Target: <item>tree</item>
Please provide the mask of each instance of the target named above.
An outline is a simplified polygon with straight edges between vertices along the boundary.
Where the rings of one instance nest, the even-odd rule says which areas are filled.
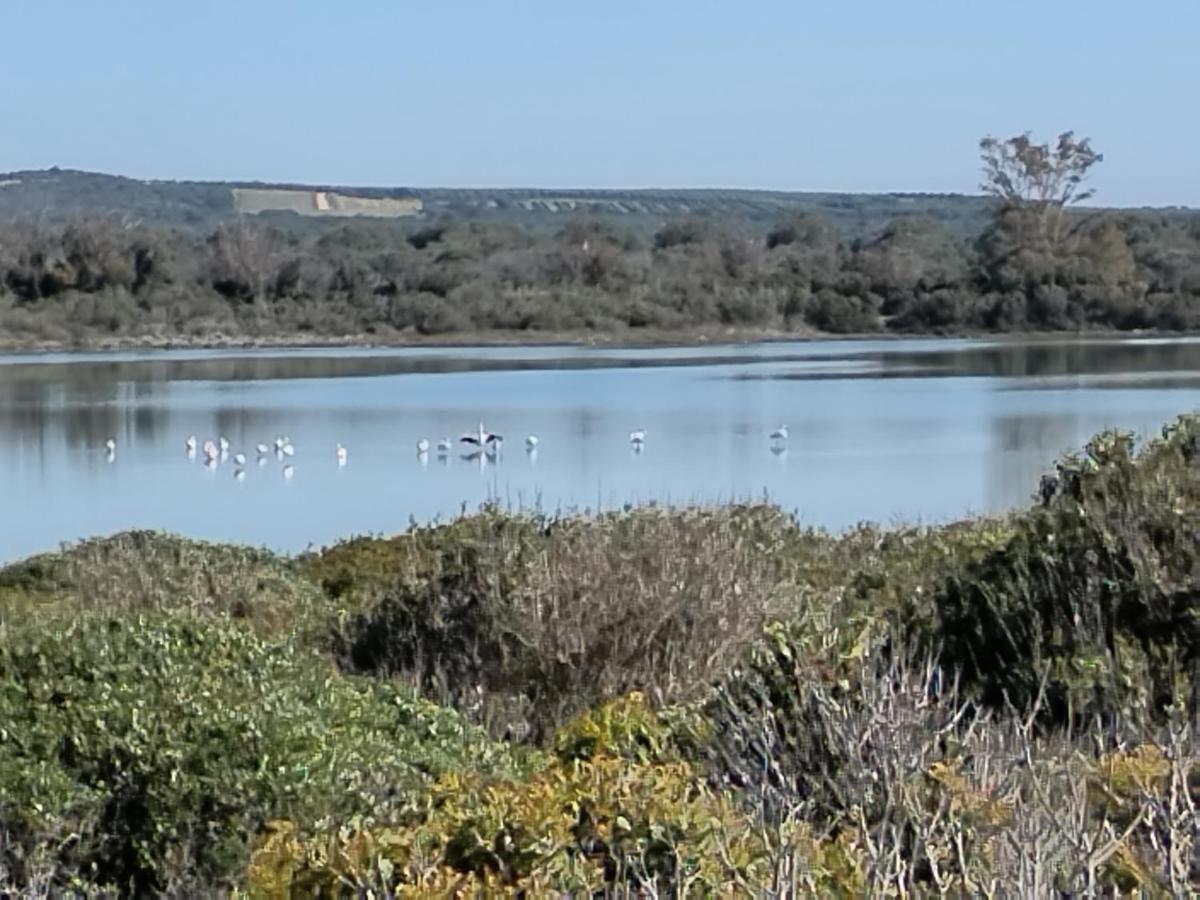
[[[1072,131],[1061,133],[1054,148],[1047,144],[1034,144],[1028,132],[1002,141],[990,136],[979,141],[985,179],[981,186],[984,193],[997,198],[1002,202],[1000,214],[1007,217],[1009,223],[1019,222],[1022,226],[1019,242],[1024,248],[1055,252],[1063,242],[1064,209],[1094,196],[1094,190],[1083,188],[1089,172],[1104,157],[1091,147],[1089,138],[1076,139]]]

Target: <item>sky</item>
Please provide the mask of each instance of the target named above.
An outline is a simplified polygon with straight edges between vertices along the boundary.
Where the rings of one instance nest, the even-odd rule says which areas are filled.
[[[594,188],[688,187],[870,192],[884,191],[977,192],[979,138],[1030,132],[1044,141],[1067,129],[1090,138],[1106,159],[1095,171],[1096,204],[1200,206],[1200,115],[1195,115],[1200,6],[1195,0],[1052,0],[905,0],[722,2],[670,0],[414,2],[297,0],[175,2],[11,0],[0,15],[0,172],[58,166],[148,178],[258,180],[337,185]]]

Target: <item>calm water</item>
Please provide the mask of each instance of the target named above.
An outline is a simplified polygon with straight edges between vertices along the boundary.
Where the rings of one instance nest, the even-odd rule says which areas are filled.
[[[1177,413],[1200,408],[1200,340],[1133,340],[1012,343],[941,341],[802,343],[653,350],[550,348],[186,352],[0,357],[0,560],[15,559],[71,540],[132,527],[162,528],[198,537],[246,542],[294,552],[356,533],[396,532],[415,520],[447,518],[487,500],[549,510],[615,507],[628,502],[705,502],[766,496],[810,522],[839,529],[864,519],[933,521],[1024,504],[1052,458],[1110,425],[1152,434]],[[417,458],[416,440],[458,436],[481,421],[508,439],[498,460],[464,459],[457,443],[450,457]],[[241,477],[231,459],[211,469],[184,454],[186,436],[225,436],[250,458]],[[290,479],[274,456],[257,464],[253,445],[288,434],[296,449]],[[783,422],[792,430],[786,453],[773,453],[766,435]],[[632,453],[627,434],[635,428],[648,431],[644,453]],[[536,456],[525,453],[523,439],[532,432],[542,439]],[[335,443],[348,447],[348,465],[338,468]],[[111,461],[102,446],[110,435],[119,445]]]

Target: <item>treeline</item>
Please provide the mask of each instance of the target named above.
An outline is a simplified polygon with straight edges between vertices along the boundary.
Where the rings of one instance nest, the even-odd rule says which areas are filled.
[[[1119,329],[1187,330],[1200,324],[1200,222],[1138,215],[1071,215],[1069,235],[1040,247],[1025,240],[1027,212],[1009,208],[979,239],[967,242],[928,220],[900,218],[871,240],[846,242],[828,223],[804,214],[758,234],[727,232],[711,220],[693,218],[669,222],[648,241],[601,223],[574,222],[555,235],[538,237],[510,225],[449,222],[406,232],[389,223],[353,223],[313,238],[247,223],[223,225],[204,239],[176,230],[83,221],[60,227],[11,226],[0,232],[0,326],[10,342],[86,343],[100,338],[180,338],[372,335],[382,338],[494,331],[622,333],[640,329],[669,331],[726,327],[840,333]]]

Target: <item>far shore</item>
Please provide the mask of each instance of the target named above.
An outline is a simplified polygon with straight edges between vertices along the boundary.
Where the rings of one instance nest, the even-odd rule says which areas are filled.
[[[51,353],[93,353],[143,351],[201,350],[380,349],[495,347],[536,347],[659,348],[762,343],[805,342],[951,340],[969,339],[1032,342],[1194,337],[1196,333],[1153,330],[1103,330],[1036,332],[951,332],[927,333],[868,332],[839,334],[807,330],[718,328],[681,330],[641,329],[617,332],[478,331],[436,335],[399,332],[384,334],[317,335],[301,333],[270,336],[227,335],[219,333],[194,336],[147,335],[89,338],[78,341],[22,340],[0,335],[0,356]]]

